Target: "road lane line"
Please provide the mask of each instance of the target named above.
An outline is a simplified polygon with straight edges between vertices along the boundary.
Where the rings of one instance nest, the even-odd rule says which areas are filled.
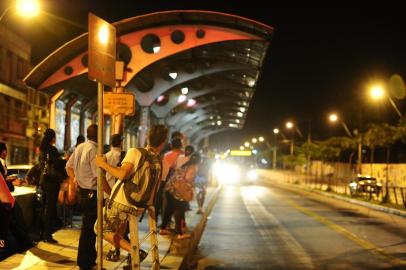
[[[406,264],[406,261],[388,254],[382,249],[376,246],[368,241],[357,236],[352,233],[346,229],[330,220],[312,211],[307,208],[300,205],[290,199],[280,196],[280,198],[289,204],[289,205],[303,213],[311,217],[342,235],[360,246],[374,255],[382,256],[389,260],[389,263],[394,266],[397,266]]]
[[[263,193],[263,187],[241,187],[241,193],[245,206],[258,230],[266,242],[274,242],[278,240],[282,241],[285,245],[281,246],[274,246],[275,250],[286,248],[293,256],[288,258],[288,262],[283,259],[287,257],[285,253],[284,256],[275,256],[275,258],[281,266],[286,266],[290,263],[292,263],[292,258],[296,258],[302,269],[315,269],[311,258],[301,244],[297,242],[295,238],[284,228],[277,218],[266,209],[251,189],[258,189],[259,193]],[[273,225],[271,229],[263,229],[270,225]]]

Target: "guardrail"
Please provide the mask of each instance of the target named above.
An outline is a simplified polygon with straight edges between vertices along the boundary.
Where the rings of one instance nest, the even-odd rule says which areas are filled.
[[[266,173],[267,177],[272,179],[272,181],[276,181],[286,183],[303,185],[310,188],[324,191],[328,191],[340,194],[351,196],[349,185],[349,179],[341,179],[330,176],[318,177],[315,176],[297,172],[284,170],[261,170],[263,174]],[[384,184],[377,192],[366,192],[358,194],[360,198],[373,201],[380,203],[388,203],[398,207],[406,208],[406,187],[390,186],[387,190]]]

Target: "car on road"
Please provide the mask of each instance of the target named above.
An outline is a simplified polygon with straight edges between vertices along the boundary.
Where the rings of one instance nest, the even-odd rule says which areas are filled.
[[[382,188],[382,184],[381,183],[377,181],[377,179],[368,175],[360,175],[358,174],[357,176],[350,180],[349,187],[351,196],[353,196],[369,194],[370,198],[374,194],[378,195]]]

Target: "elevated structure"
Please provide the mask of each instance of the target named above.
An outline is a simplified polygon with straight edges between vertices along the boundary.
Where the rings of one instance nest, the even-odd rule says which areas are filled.
[[[167,11],[130,18],[114,23],[117,30],[117,58],[125,64],[116,86],[135,93],[138,107],[136,116],[126,119],[124,126],[128,144],[133,145],[137,135],[142,142],[146,130],[151,123],[163,123],[168,125],[174,130],[180,130],[186,134],[193,144],[198,144],[201,139],[221,131],[242,128],[257,82],[273,29],[268,26],[252,20],[228,14],[204,11]],[[96,107],[96,84],[87,79],[87,32],[61,47],[37,65],[24,80],[31,87],[50,94],[54,102],[51,113],[51,126],[56,128],[65,148],[73,144],[72,138],[79,132],[83,134],[86,127],[94,118]],[[69,122],[65,131],[61,125],[67,118]],[[109,133],[109,122],[107,121],[105,133]],[[74,124],[77,128],[71,129]]]

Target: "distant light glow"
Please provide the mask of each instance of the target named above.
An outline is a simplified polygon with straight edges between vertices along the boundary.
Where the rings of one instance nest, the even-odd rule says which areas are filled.
[[[212,120],[214,117],[215,116],[210,116],[210,120]]]
[[[246,110],[246,108],[245,107],[241,107],[239,108],[240,112],[245,112]]]
[[[249,147],[250,145],[250,143],[249,142],[245,142],[244,145],[245,147]]]
[[[263,142],[264,141],[264,137],[260,136],[259,139],[260,142]]]
[[[255,156],[258,152],[256,149],[253,149],[252,152]]]
[[[244,146],[240,146],[240,150],[244,150],[245,149]]]
[[[257,138],[252,138],[252,143],[257,143]]]
[[[278,134],[279,133],[279,129],[278,128],[274,128],[273,131],[274,134]]]
[[[236,123],[240,123],[240,120],[238,119],[235,120]]]
[[[266,159],[262,158],[261,161],[262,164],[268,164],[268,161]]]
[[[237,112],[237,116],[242,117],[243,115],[243,113],[239,112]]]
[[[251,87],[253,87],[255,84],[255,80],[253,79],[249,79],[248,81],[248,85]]]
[[[237,128],[238,126],[235,124],[231,123],[230,122],[229,127]]]
[[[186,101],[187,100],[187,96],[185,95],[181,95],[178,97],[178,101],[176,102],[181,103],[182,103]]]
[[[219,126],[223,124],[222,123],[221,121],[217,121],[217,125]]]
[[[293,123],[291,122],[287,122],[286,125],[286,127],[290,129],[291,128],[293,127]]]

